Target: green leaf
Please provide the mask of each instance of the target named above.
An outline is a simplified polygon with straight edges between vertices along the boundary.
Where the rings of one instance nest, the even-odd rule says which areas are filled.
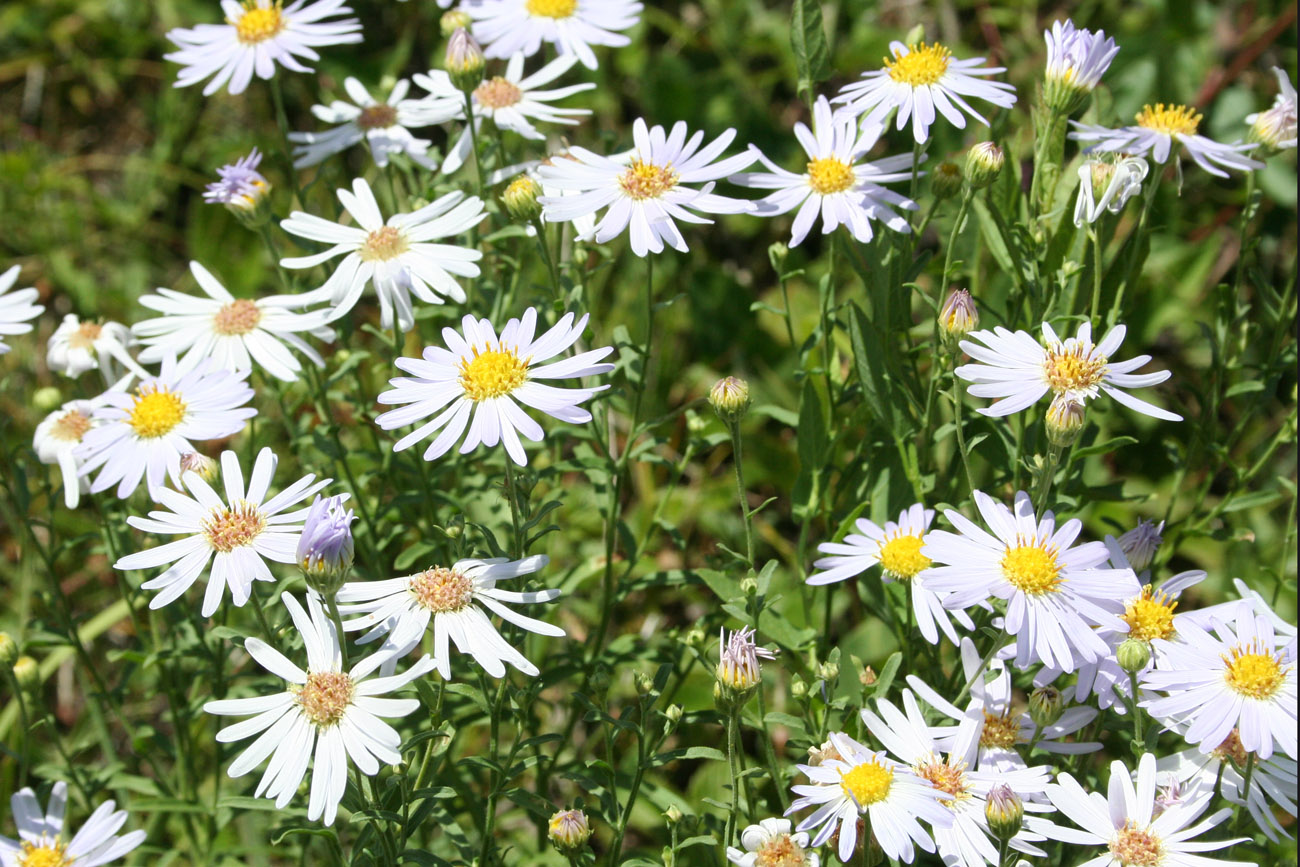
[[[1072,450],[1070,457],[1071,463],[1096,454],[1103,454],[1112,452],[1123,446],[1139,442],[1136,438],[1125,436],[1119,436],[1098,444],[1079,449]]]
[[[811,377],[805,380],[800,406],[798,430],[798,453],[801,470],[819,471],[825,464],[830,442],[826,427],[826,422],[820,395]]]
[[[873,415],[880,419],[889,430],[895,431],[895,420],[893,393],[883,351],[883,341],[876,327],[866,316],[856,302],[849,302],[849,328],[856,369],[866,402]]]
[[[902,659],[902,653],[896,650],[887,660],[878,676],[873,693],[873,698],[882,698],[886,696],[901,665]]]
[[[799,78],[798,91],[812,91],[818,83],[830,77],[829,49],[826,38],[820,0],[795,0],[791,20],[791,42]]]

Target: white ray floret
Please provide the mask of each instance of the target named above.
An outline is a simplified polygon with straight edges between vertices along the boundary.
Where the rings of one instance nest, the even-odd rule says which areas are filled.
[[[64,819],[67,801],[67,784],[59,780],[51,789],[47,809],[43,810],[33,790],[29,786],[16,792],[10,798],[12,812],[19,840],[0,837],[0,863],[7,867],[95,867],[112,862],[131,852],[144,842],[147,833],[142,830],[117,835],[129,816],[125,811],[116,811],[113,799],[102,803],[87,819],[70,839],[65,839]]]
[[[1138,157],[1147,156],[1158,165],[1163,166],[1168,162],[1176,146],[1181,146],[1198,166],[1215,176],[1228,177],[1227,169],[1246,171],[1263,168],[1264,164],[1245,154],[1257,146],[1253,143],[1221,144],[1197,133],[1203,116],[1192,108],[1182,105],[1158,103],[1154,108],[1148,104],[1136,115],[1136,125],[1115,129],[1070,121],[1075,130],[1068,137],[1081,142],[1091,142],[1088,152],[1115,152]]]
[[[644,5],[638,0],[483,0],[475,4],[467,4],[462,7],[474,20],[472,31],[474,38],[483,45],[486,58],[506,59],[519,52],[528,58],[539,52],[543,43],[550,43],[560,56],[573,55],[588,69],[597,69],[598,62],[592,46],[622,47],[630,44],[630,38],[623,33],[638,22]]]
[[[17,280],[21,266],[15,265],[0,275],[0,355],[9,352],[11,347],[4,343],[3,337],[26,333],[33,329],[29,321],[39,315],[45,308],[41,305],[32,303],[39,297],[36,288],[25,288],[14,292],[10,292]]]
[[[1113,156],[1109,159],[1093,159],[1084,161],[1077,171],[1080,180],[1073,219],[1077,228],[1094,223],[1106,212],[1119,213],[1128,201],[1139,193],[1149,170],[1148,164],[1142,158]]]
[[[89,370],[101,368],[106,382],[113,382],[125,372],[116,365],[121,364],[125,369],[140,370],[127,353],[127,347],[132,343],[130,331],[118,322],[82,320],[75,314],[68,313],[50,338],[47,348],[47,364],[50,369],[74,378]]]
[[[270,184],[258,170],[263,156],[255,146],[248,154],[240,158],[234,163],[217,167],[218,180],[205,185],[204,199],[206,203],[225,205],[239,211],[250,211],[256,208],[270,190]]]
[[[349,763],[371,777],[383,766],[401,763],[401,735],[380,718],[405,717],[420,707],[419,700],[382,698],[431,670],[433,662],[426,656],[401,675],[369,678],[384,659],[375,653],[355,663],[349,671],[343,671],[340,638],[318,600],[308,595],[308,611],[288,592],[281,595],[305,646],[307,665],[304,670],[259,638],[248,638],[243,647],[264,669],[288,682],[285,690],[276,694],[207,702],[203,709],[212,714],[251,717],[221,730],[216,739],[223,744],[258,736],[227,770],[232,778],[244,775],[271,757],[254,795],[275,799],[276,807],[283,809],[293,798],[312,761],[308,819],[332,825],[346,789]]]
[[[1286,72],[1280,68],[1274,66],[1273,71],[1279,85],[1279,92],[1273,104],[1268,110],[1246,116],[1244,122],[1251,126],[1252,139],[1277,149],[1294,149],[1297,145],[1297,91]]]
[[[1063,22],[1058,20],[1043,34],[1047,49],[1047,59],[1045,75],[1047,89],[1059,88],[1063,92],[1075,91],[1085,94],[1095,89],[1119,50],[1115,42],[1102,31],[1095,32],[1075,26],[1071,19]],[[1048,95],[1049,106],[1053,98]]]
[[[89,479],[81,474],[81,463],[76,453],[87,432],[96,426],[95,410],[104,404],[103,395],[91,400],[75,400],[64,403],[59,409],[51,413],[37,425],[33,437],[33,448],[42,464],[55,464],[59,467],[64,488],[64,504],[70,509],[78,506],[81,493],[89,491]],[[124,392],[134,375],[128,374],[111,387],[110,391]]]
[[[809,835],[803,832],[792,832],[792,821],[781,818],[765,818],[758,823],[744,828],[740,835],[743,851],[729,845],[726,851],[727,860],[739,867],[773,867],[778,864],[802,867],[820,867],[820,857],[816,852],[806,851],[810,848]]]

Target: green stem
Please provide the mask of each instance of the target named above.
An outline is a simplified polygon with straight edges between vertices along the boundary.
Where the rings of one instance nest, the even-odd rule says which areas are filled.
[[[738,422],[730,419],[728,426],[730,432],[733,450],[733,461],[736,479],[738,498],[745,535],[747,561],[751,569],[755,568],[753,532],[752,527],[752,515],[748,507],[747,492],[743,470],[742,444]]]
[[[951,702],[959,707],[961,702],[970,691],[973,686],[982,675],[993,657],[1002,647],[1003,642],[1008,635],[1005,625],[998,636],[993,642],[988,652],[983,658],[979,666],[966,681],[957,695]]]
[[[523,557],[524,552],[524,540],[520,528],[520,510],[517,497],[518,493],[514,475],[514,461],[507,453],[504,457],[505,471],[505,490],[511,517],[513,537],[512,553],[515,558]]]
[[[1036,487],[1036,491],[1033,500],[1037,514],[1041,514],[1046,506],[1047,499],[1062,452],[1061,448],[1055,445],[1051,445],[1046,458],[1041,468]]]
[[[466,109],[466,121],[471,139],[471,145],[473,152],[478,192],[479,196],[482,197],[486,188],[482,166],[481,153],[479,148],[478,133],[474,119],[474,111],[472,95],[469,91],[463,93]]]
[[[963,396],[959,379],[954,374],[952,384],[952,394],[955,430],[958,442],[958,449],[963,465],[968,483],[969,491],[972,496],[976,489],[969,458],[969,450],[966,444],[963,425]]]
[[[723,846],[731,846],[734,838],[739,810],[739,794],[740,784],[737,753],[737,712],[733,707],[728,709],[727,730],[727,748],[728,764],[731,782],[729,810],[726,823],[723,842]]]
[[[543,259],[547,268],[553,290],[556,300],[563,304],[565,295],[560,275],[554,259],[546,242],[545,225],[539,216],[533,218],[532,223],[537,233],[536,238]]]
[[[1103,252],[1100,237],[1093,226],[1089,225],[1087,232],[1092,248],[1094,261],[1093,274],[1093,283],[1089,319],[1089,323],[1098,323],[1097,318],[1102,285],[1103,267]]]

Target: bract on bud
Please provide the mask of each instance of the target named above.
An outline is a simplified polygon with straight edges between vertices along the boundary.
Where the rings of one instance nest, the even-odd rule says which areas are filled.
[[[784,266],[789,253],[789,249],[787,245],[781,242],[775,242],[769,246],[768,251],[769,259],[774,269],[779,275],[784,273]]]
[[[1133,638],[1129,638],[1121,643],[1116,652],[1116,660],[1122,670],[1129,674],[1137,674],[1144,670],[1150,661],[1151,657],[1151,648],[1148,642]]]
[[[940,200],[954,197],[960,193],[964,182],[964,177],[961,167],[955,162],[946,159],[938,165],[932,172],[930,181],[932,194]]]
[[[939,326],[944,337],[951,340],[957,340],[977,328],[979,323],[979,312],[969,292],[963,288],[951,293],[939,313]]]
[[[1046,424],[1048,440],[1053,446],[1064,448],[1074,444],[1083,428],[1085,421],[1085,406],[1082,400],[1068,393],[1055,395],[1046,412]]]
[[[440,28],[443,38],[449,38],[458,30],[462,29],[468,31],[472,23],[473,19],[467,12],[457,9],[446,11],[440,18]]]
[[[1061,692],[1056,688],[1049,686],[1035,688],[1028,699],[1028,710],[1030,718],[1041,730],[1057,722],[1060,718],[1064,709],[1064,701]]]
[[[675,724],[680,721],[683,713],[683,707],[679,704],[671,704],[665,709],[664,714],[669,721]]]
[[[512,219],[522,223],[530,223],[541,214],[542,208],[538,201],[542,189],[537,181],[527,174],[521,174],[510,183],[501,195],[501,200]]]
[[[990,830],[999,840],[1008,841],[1018,833],[1023,823],[1024,810],[1023,803],[1011,787],[1004,783],[996,784],[990,791],[985,806],[986,819]]]
[[[466,94],[473,92],[483,80],[485,63],[482,48],[464,27],[455,30],[449,39],[446,53],[445,66],[454,86]]]
[[[354,542],[350,529],[354,516],[352,511],[342,508],[347,495],[339,495],[328,498],[317,497],[308,512],[296,554],[297,561],[309,585],[327,598],[331,597],[343,583],[351,569],[354,557]]]
[[[980,189],[991,185],[1001,173],[1005,160],[1003,149],[991,142],[982,142],[972,147],[967,153],[966,166],[966,178],[972,189]]]
[[[747,382],[736,377],[729,376],[716,382],[710,391],[709,402],[722,420],[729,425],[738,422],[747,412],[750,405],[750,396]]]
[[[34,693],[40,686],[39,668],[37,663],[31,656],[21,656],[13,664],[12,671],[20,689],[29,694]]]
[[[670,825],[674,825],[680,822],[684,815],[676,805],[670,805],[664,812],[663,814],[666,820]]]
[[[574,809],[556,812],[550,819],[548,825],[548,836],[553,846],[562,854],[569,855],[578,853],[586,844],[591,835],[591,830],[588,818],[583,811]]]

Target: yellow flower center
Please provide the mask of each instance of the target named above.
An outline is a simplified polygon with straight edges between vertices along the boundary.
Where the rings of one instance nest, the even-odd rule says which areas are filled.
[[[102,333],[102,325],[90,322],[82,322],[79,327],[69,338],[69,344],[72,348],[89,350]]]
[[[238,299],[223,306],[213,317],[213,330],[217,335],[234,336],[246,334],[254,330],[258,325],[263,314],[254,302],[244,299]]]
[[[270,7],[258,7],[255,0],[244,0],[242,5],[245,11],[236,22],[226,19],[235,26],[238,40],[244,44],[256,44],[271,38],[282,32],[287,24],[279,0]]]
[[[1155,638],[1168,639],[1174,634],[1173,615],[1178,602],[1170,598],[1162,591],[1154,591],[1148,584],[1139,596],[1129,601],[1121,618],[1130,626],[1129,637],[1143,641],[1150,641]]]
[[[1263,647],[1255,639],[1246,645],[1234,647],[1230,653],[1221,656],[1226,664],[1225,680],[1232,689],[1243,696],[1260,700],[1271,698],[1281,687],[1288,668],[1281,663],[1279,656]]]
[[[1000,716],[995,716],[984,710],[984,724],[980,736],[980,748],[995,748],[1012,749],[1019,740],[1020,732],[1020,725],[1019,720],[1013,717],[1009,712]]]
[[[518,86],[501,76],[497,76],[480,84],[474,91],[474,98],[479,104],[492,109],[499,109],[515,105],[522,99],[522,92]]]
[[[434,567],[412,577],[409,584],[409,590],[421,606],[434,613],[459,611],[468,607],[474,597],[474,585],[472,579],[454,570],[443,567]]]
[[[307,682],[299,688],[296,700],[304,715],[319,728],[325,728],[336,724],[341,720],[352,701],[355,690],[355,684],[351,677],[342,672],[310,672],[307,676]]]
[[[498,349],[485,348],[481,353],[477,348],[472,349],[474,358],[461,361],[460,382],[466,396],[476,402],[509,394],[525,382],[527,377],[528,359],[520,360],[513,349],[505,349],[498,344]]]
[[[619,178],[619,185],[629,197],[638,200],[656,198],[675,187],[680,175],[669,166],[661,166],[636,159]]]
[[[794,842],[789,834],[779,834],[762,844],[755,852],[755,867],[804,867],[808,861],[804,849]]]
[[[179,396],[167,391],[164,386],[148,385],[139,387],[127,420],[137,437],[147,439],[162,437],[178,426],[185,417],[186,405]]]
[[[228,553],[236,548],[249,546],[266,527],[266,519],[255,504],[241,501],[232,508],[223,508],[215,511],[204,521],[203,531],[212,550]]]
[[[884,570],[894,576],[903,579],[910,579],[931,566],[931,560],[920,553],[923,543],[921,536],[901,534],[880,544],[878,556]]]
[[[1082,347],[1075,346],[1069,349],[1057,347],[1047,349],[1043,370],[1045,380],[1056,393],[1090,390],[1103,380],[1109,362],[1105,356],[1098,355],[1086,356]]]
[[[528,13],[533,16],[560,19],[572,17],[576,12],[578,5],[578,0],[527,0],[525,7]]]
[[[17,860],[17,867],[71,867],[75,858],[66,854],[67,844],[56,839],[50,840],[42,834],[39,844],[28,841],[22,841]]]
[[[398,228],[386,225],[368,234],[359,251],[360,258],[364,261],[387,261],[395,258],[409,249],[409,244]]]
[[[66,413],[54,422],[50,430],[51,435],[57,439],[73,442],[79,442],[91,427],[92,423],[89,417],[79,411],[73,410]]]
[[[1039,595],[1057,591],[1061,581],[1060,577],[1061,567],[1057,559],[1056,552],[1040,543],[1022,544],[1015,547],[1008,546],[1001,562],[1001,567],[1004,578],[1020,591],[1032,595]]]
[[[356,121],[357,125],[363,130],[385,129],[397,123],[397,109],[384,103],[363,108]]]
[[[1128,819],[1109,846],[1109,850],[1113,857],[1118,860],[1123,867],[1156,867],[1161,863],[1164,853],[1160,839],[1148,831],[1140,831],[1133,819]]]
[[[1195,135],[1203,116],[1193,108],[1180,105],[1158,103],[1153,109],[1148,103],[1136,117],[1138,126],[1161,133],[1171,135]]]
[[[1230,760],[1239,768],[1244,768],[1248,758],[1248,754],[1241,742],[1238,728],[1234,728],[1228,736],[1217,748],[1213,750],[1212,754],[1222,760]]]
[[[941,803],[950,808],[958,801],[970,797],[965,771],[966,763],[957,759],[955,763],[941,761],[932,755],[930,763],[915,766],[914,770],[917,775],[930,782],[935,788],[952,796],[948,799],[942,799]]]
[[[815,192],[822,195],[827,195],[842,192],[849,189],[854,185],[856,178],[850,165],[833,157],[812,159],[807,164],[808,184]]]
[[[915,87],[932,85],[938,82],[945,74],[951,60],[951,51],[938,43],[932,45],[922,44],[909,46],[907,54],[891,59],[885,58],[884,63],[892,80]]]
[[[874,759],[857,765],[841,776],[841,786],[843,791],[855,800],[861,810],[886,798],[890,790],[894,773],[892,769],[886,767]]]

